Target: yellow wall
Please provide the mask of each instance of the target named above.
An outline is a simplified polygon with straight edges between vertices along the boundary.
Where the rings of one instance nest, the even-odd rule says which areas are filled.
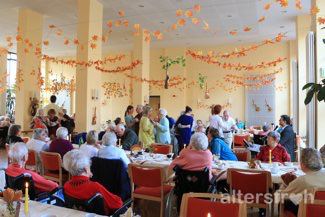
[[[207,105],[216,104],[218,103],[224,105],[229,101],[232,105],[230,109],[233,117],[237,117],[243,121],[245,118],[245,87],[239,87],[236,91],[229,93],[218,87],[210,92],[210,99],[204,99],[205,90],[201,90],[197,84],[186,89],[186,83],[176,88],[169,88],[168,90],[154,86],[150,86],[150,96],[161,96],[161,107],[165,108],[171,116],[177,118],[186,105],[192,106],[196,119],[201,119],[206,122],[211,111],[206,108],[198,108],[198,102]],[[179,75],[187,78],[187,83],[193,81],[197,82],[198,76],[198,72],[208,76],[208,88],[213,87],[217,80],[222,81],[223,76],[230,73],[235,73],[235,71],[226,70],[198,61],[192,59],[191,57],[185,56],[186,48],[157,48],[150,50],[150,79],[161,80],[165,79],[165,72],[161,69],[162,65],[159,60],[160,55],[167,55],[174,58],[182,55],[186,57],[186,67],[172,66],[169,73],[171,77]],[[269,46],[265,46],[257,50],[252,52],[246,57],[227,59],[221,61],[248,63],[255,64],[264,61],[271,61],[279,57],[285,57],[289,58],[278,66],[283,68],[283,72],[277,76],[276,85],[287,84],[287,88],[283,91],[276,91],[276,105],[280,105],[275,108],[277,118],[282,114],[290,114],[290,65],[289,67],[290,55],[289,42],[285,42]],[[131,100],[130,95],[127,96],[108,99],[103,95],[104,91],[102,88],[102,96],[100,97],[101,105],[101,124],[108,120],[112,120],[119,116],[123,118],[126,107],[130,104]],[[101,85],[105,82],[118,82],[123,85],[125,84],[127,90],[129,90],[130,84],[130,80],[121,74],[109,74],[103,73]],[[110,69],[131,64],[132,58],[132,52],[123,52],[126,56],[121,62],[109,63],[104,67]],[[205,52],[211,49],[223,52],[228,52],[240,47],[250,45],[232,46],[228,45],[226,46],[220,46],[212,48],[190,48],[194,50],[201,50]],[[53,71],[57,70],[60,74],[62,66],[52,64],[51,67]],[[76,69],[67,67],[63,71],[69,74],[74,74]],[[115,52],[112,52],[102,55],[105,56],[109,55],[114,56],[121,53]],[[271,72],[275,69],[267,69],[267,72]]]

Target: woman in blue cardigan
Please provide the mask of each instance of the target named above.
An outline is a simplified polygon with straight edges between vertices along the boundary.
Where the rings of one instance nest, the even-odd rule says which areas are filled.
[[[219,160],[227,160],[238,161],[237,157],[236,156],[225,142],[219,137],[219,133],[218,129],[212,128],[211,129],[210,127],[208,136],[210,140],[209,146],[212,153],[212,154],[221,156],[220,157]]]

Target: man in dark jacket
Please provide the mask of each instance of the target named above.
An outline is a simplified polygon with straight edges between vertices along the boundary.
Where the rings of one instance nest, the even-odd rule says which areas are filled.
[[[138,143],[138,138],[136,134],[133,130],[129,129],[126,129],[124,125],[122,124],[118,124],[116,127],[115,131],[119,139],[121,139],[121,144],[123,149],[126,150],[130,150],[131,146]]]
[[[281,134],[281,138],[279,142],[282,146],[284,146],[287,151],[290,155],[291,159],[291,161],[294,161],[295,159],[295,136],[296,136],[291,125],[291,121],[289,116],[287,115],[282,115],[279,121],[279,125],[280,125],[282,129]]]

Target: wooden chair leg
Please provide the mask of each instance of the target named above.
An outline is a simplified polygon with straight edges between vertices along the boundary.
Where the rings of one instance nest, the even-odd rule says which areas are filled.
[[[165,217],[163,216],[163,212],[164,208],[163,210],[164,205],[164,201],[162,197],[162,200],[160,202],[160,217]]]

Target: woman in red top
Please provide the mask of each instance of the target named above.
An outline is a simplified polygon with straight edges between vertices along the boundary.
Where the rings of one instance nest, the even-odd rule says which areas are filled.
[[[58,184],[52,181],[48,180],[36,173],[25,169],[25,164],[28,159],[28,150],[25,143],[15,143],[14,145],[10,147],[9,153],[9,157],[10,157],[12,163],[10,164],[6,170],[7,175],[12,177],[16,177],[24,173],[27,173],[31,175],[35,186],[36,190],[40,192],[50,192],[59,186],[58,185]]]
[[[256,159],[261,161],[264,162],[269,162],[269,151],[271,150],[272,163],[273,162],[278,162],[282,163],[286,162],[290,162],[290,156],[284,147],[278,143],[280,140],[280,135],[278,132],[274,131],[273,131],[269,133],[268,132],[267,141],[267,145],[260,148],[260,151],[257,156]]]
[[[119,209],[123,204],[121,198],[111,193],[104,187],[100,184],[98,182],[94,182],[89,179],[92,175],[90,168],[90,161],[89,157],[85,155],[85,154],[78,150],[73,150],[64,155],[63,162],[64,168],[69,171],[72,176],[72,179],[65,183],[64,188],[64,193],[72,197],[77,198],[83,200],[88,200],[97,193],[99,193],[103,196],[105,203],[106,214],[108,215],[112,214],[115,210]]]

